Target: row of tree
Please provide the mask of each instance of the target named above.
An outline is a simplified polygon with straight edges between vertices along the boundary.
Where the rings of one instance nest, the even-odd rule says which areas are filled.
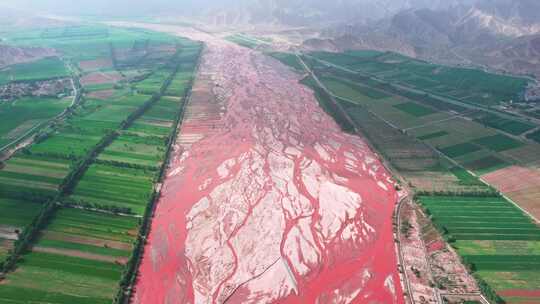
[[[151,226],[151,220],[153,217],[156,205],[160,197],[160,193],[154,192],[146,208],[132,254],[128,262],[120,280],[118,292],[114,300],[114,304],[128,304],[131,298],[134,286],[136,282],[139,267],[144,253],[144,249]],[[167,151],[166,149],[165,160],[161,166],[157,180],[158,183],[163,183],[170,160],[175,140],[178,135],[180,129],[179,127],[185,112],[185,107],[191,95],[191,91],[193,80],[192,78],[184,93],[184,98],[174,123],[174,128],[168,138]],[[167,80],[160,91],[163,95],[175,76]],[[176,74],[181,65],[177,66],[173,75],[177,75]],[[196,69],[197,71],[200,62],[198,62]]]
[[[5,261],[0,262],[0,272],[6,273],[14,269],[22,254],[24,254],[35,240],[39,232],[47,225],[59,206],[59,202],[63,194],[59,191],[49,197],[45,196],[41,193],[26,191],[18,194],[20,198],[43,203],[42,207],[38,215],[33,219],[31,223],[22,230],[18,235],[18,239],[14,242],[13,247]],[[69,117],[74,113],[76,108],[80,105],[82,98],[79,79],[75,74],[74,77],[74,82],[77,88],[77,93],[75,102],[70,107],[66,109],[65,117]],[[66,182],[67,176],[62,183]]]
[[[88,168],[96,159],[99,154],[119,136],[119,131],[110,131],[82,158],[77,161],[72,167],[69,173],[63,180],[59,187],[58,193],[51,199],[44,203],[39,215],[35,217],[31,224],[24,228],[15,242],[14,246],[6,260],[0,264],[0,272],[6,273],[13,270],[16,266],[19,259],[30,247],[35,241],[38,236],[40,231],[46,227],[64,200],[74,189]],[[138,118],[156,102],[161,98],[161,94],[155,94],[146,102],[120,124],[119,130],[123,130],[127,129]],[[159,93],[165,92],[179,68],[178,64],[174,71],[164,84]],[[70,113],[75,112],[71,108]]]

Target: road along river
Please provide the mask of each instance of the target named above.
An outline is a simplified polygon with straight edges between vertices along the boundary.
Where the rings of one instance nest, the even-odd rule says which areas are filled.
[[[150,29],[174,32],[206,43],[199,73],[176,146],[174,159],[168,172],[157,207],[140,269],[133,302],[138,304],[161,303],[295,303],[403,303],[403,295],[397,270],[392,230],[392,214],[398,199],[392,179],[362,138],[343,133],[335,122],[318,105],[312,91],[297,82],[301,77],[278,62],[260,53],[234,45],[213,36],[172,27],[149,25]]]

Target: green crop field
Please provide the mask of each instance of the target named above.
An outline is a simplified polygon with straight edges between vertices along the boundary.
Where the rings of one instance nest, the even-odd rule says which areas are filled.
[[[178,73],[172,81],[166,93],[166,95],[171,96],[175,96],[182,97],[190,84],[193,78],[192,74],[188,72],[180,72],[182,73]]]
[[[540,228],[511,203],[500,197],[432,196],[422,196],[418,199],[428,211],[436,225],[453,241],[453,245],[466,263],[497,291],[512,289],[535,290],[540,282],[540,278],[531,274],[540,270]]]
[[[430,92],[458,99],[471,104],[490,105],[497,104],[501,101],[507,101],[519,98],[517,94],[524,89],[527,83],[525,79],[501,75],[491,74],[480,70],[449,67],[429,63],[392,53],[382,53],[368,52],[331,53],[321,52],[314,52],[309,55],[330,63],[396,83],[402,83],[408,86],[420,89],[426,92]],[[454,92],[459,92],[456,96]]]
[[[0,165],[0,224],[4,238],[0,240],[0,262],[3,268],[13,260],[10,249],[17,253],[16,271],[9,272],[0,284],[0,303],[41,303],[45,304],[78,303],[111,303],[119,290],[119,282],[131,257],[139,232],[140,218],[154,194],[154,184],[166,155],[168,140],[181,109],[184,93],[189,89],[203,44],[185,39],[138,29],[122,29],[105,26],[68,26],[49,29],[7,32],[2,43],[20,46],[37,46],[55,48],[62,56],[62,60],[52,58],[38,62],[41,70],[49,65],[48,77],[58,72],[52,65],[69,61],[79,68],[83,76],[90,71],[121,73],[124,79],[116,86],[92,84],[85,88],[83,97],[63,119],[40,129],[35,142]],[[8,139],[7,134],[12,137],[59,113],[69,105],[72,99],[22,99],[0,104],[0,117],[5,122],[0,129],[0,140]],[[165,97],[151,104],[151,96],[136,92],[160,93],[168,76],[174,76]],[[32,236],[27,247],[25,242],[13,243],[17,231],[26,229]],[[36,66],[17,65],[9,67],[22,79]],[[51,197],[58,200],[57,209],[53,208]],[[38,70],[32,77],[42,77]],[[46,212],[46,217],[36,216],[41,212]],[[98,211],[83,210],[90,207]]]
[[[525,145],[522,142],[515,140],[507,136],[500,134],[497,135],[480,138],[474,141],[475,143],[497,152],[500,152],[521,147]]]
[[[126,134],[119,137],[101,153],[98,159],[104,161],[109,161],[151,167],[157,169],[161,163],[165,148],[164,147],[166,143],[163,138],[145,136],[138,136]]]
[[[164,81],[169,75],[171,72],[164,69],[163,70],[159,70],[155,72],[149,77],[138,83],[137,83],[135,87],[140,93],[150,95],[157,93],[161,88]]]
[[[40,155],[50,155],[63,158],[72,159],[76,159],[85,156],[91,148],[97,144],[108,130],[113,130],[133,112],[151,97],[144,95],[128,95],[111,100],[92,100],[86,103],[84,109],[68,122],[57,132],[45,140],[32,146],[29,153]]]
[[[237,34],[226,37],[226,40],[248,48],[254,49],[259,46],[261,42],[242,34]]]
[[[495,129],[501,130],[510,134],[515,135],[519,135],[523,133],[533,129],[534,125],[513,120],[503,118],[493,114],[486,114],[478,117],[476,120],[480,123]]]
[[[28,63],[22,63],[9,66],[1,71],[0,72],[0,85],[8,83],[12,81],[29,81],[44,80],[54,78],[60,78],[69,77],[69,74],[63,62],[58,57],[51,57]]]
[[[20,155],[7,161],[4,168],[0,172],[0,195],[6,197],[23,198],[42,202],[56,194],[59,186],[70,169],[71,162],[67,160],[55,159],[43,156]]]
[[[479,180],[464,169],[459,167],[453,167],[449,169],[459,180],[459,184],[466,185],[481,186],[484,184],[483,183],[479,181]]]
[[[41,204],[40,204],[25,200],[12,199],[8,198],[0,197],[0,229],[4,231],[4,232],[9,231],[15,234],[22,231],[27,225],[31,223],[34,218],[41,211]],[[6,236],[0,234],[0,262],[4,260],[7,256],[8,252],[12,245],[14,238],[6,238]]]
[[[0,102],[0,121],[3,121],[0,125],[0,147],[1,147],[19,138],[40,124],[56,116],[66,109],[71,103],[71,98],[62,99],[29,97],[30,98],[22,98],[12,102]]]
[[[11,274],[7,283],[0,285],[1,303],[22,303],[65,304],[77,303],[84,304],[107,304],[111,302],[117,287],[117,282],[120,278],[123,266],[110,262],[99,261],[53,253],[36,252],[25,255],[19,265],[18,271]]]
[[[132,212],[136,214],[142,215],[151,196],[153,187],[153,172],[147,170],[131,168],[123,168],[107,165],[95,164],[90,167],[81,180],[69,200],[83,205],[96,206],[103,208],[123,208],[127,212]]]
[[[276,52],[272,52],[267,54],[270,55],[270,56],[293,68],[294,70],[299,71],[304,71],[304,69],[303,65],[299,62],[297,57],[295,54],[287,53]]]
[[[131,252],[132,243],[135,239],[138,226],[138,219],[132,217],[118,216],[96,212],[77,209],[63,208],[58,211],[46,229],[36,246],[39,248],[55,248],[68,251],[79,251],[91,253],[104,256],[111,256],[117,258],[122,257],[126,258],[130,256]]]
[[[440,149],[441,152],[450,157],[456,157],[468,154],[477,151],[481,150],[481,147],[478,146],[468,142],[464,143],[454,145]]]
[[[538,131],[536,131],[527,135],[527,139],[528,138],[537,142],[540,143],[540,130]]]
[[[418,139],[423,140],[427,140],[436,138],[443,137],[450,134],[446,131],[439,131],[435,132],[427,134],[420,136],[417,137]]]
[[[515,163],[536,161],[540,161],[540,155],[533,159],[526,154],[532,144],[504,135],[501,131],[514,135],[519,135],[536,127],[531,123],[525,123],[517,119],[507,118],[478,109],[468,109],[450,102],[454,100],[465,99],[476,94],[487,96],[488,82],[493,78],[497,83],[508,77],[475,72],[471,70],[455,71],[451,68],[416,61],[401,55],[386,53],[374,53],[359,57],[346,53],[326,53],[322,52],[303,56],[304,61],[312,68],[318,77],[333,94],[342,98],[337,98],[345,107],[355,108],[350,103],[358,104],[365,107],[379,118],[437,149],[468,169],[481,174],[493,171]],[[515,94],[516,98],[519,92],[517,84],[523,79],[509,77],[508,82],[490,93],[500,94],[497,99]],[[415,92],[405,89],[400,85],[410,85],[410,81],[421,87],[428,87],[428,92],[440,91],[437,98],[421,91]],[[462,75],[464,80],[473,75],[480,78],[475,80],[478,84],[455,84],[451,74]],[[363,88],[384,94],[377,99],[373,96],[368,96]],[[429,73],[438,74],[432,79],[423,79],[416,74]],[[326,62],[361,72],[356,74],[325,63]],[[356,110],[350,110],[349,115],[353,117]],[[429,171],[425,171],[426,178],[432,175]],[[496,92],[499,88],[509,92]],[[401,69],[408,66],[411,70]],[[443,80],[446,84],[436,83]]]
[[[436,113],[437,112],[433,110],[424,106],[412,102],[408,102],[406,103],[405,103],[394,105],[394,107],[404,112],[416,117],[420,117],[425,116]]]
[[[405,134],[389,126],[381,120],[370,114],[362,108],[354,105],[348,105],[347,111],[373,146],[388,160],[393,164],[391,165],[403,175],[413,188],[422,191],[451,191],[460,192],[468,190],[470,191],[485,192],[489,190],[486,186],[477,182],[472,182],[468,173],[464,172],[459,172],[449,164],[430,148],[424,144]]]

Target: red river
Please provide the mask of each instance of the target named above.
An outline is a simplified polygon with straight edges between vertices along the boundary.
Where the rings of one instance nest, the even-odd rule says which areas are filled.
[[[312,91],[297,82],[301,77],[280,63],[258,52],[237,46],[208,35],[200,34],[197,38],[207,44],[191,100],[177,142],[175,154],[162,189],[162,196],[158,203],[143,258],[132,302],[138,304],[164,303],[168,304],[265,303],[301,304],[308,303],[404,303],[392,233],[392,214],[398,198],[391,177],[362,138],[343,133],[335,122],[319,107]]]

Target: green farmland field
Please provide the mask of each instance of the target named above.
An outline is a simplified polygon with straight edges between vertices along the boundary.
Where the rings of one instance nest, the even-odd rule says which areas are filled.
[[[56,159],[43,156],[19,155],[8,160],[4,168],[0,172],[0,195],[6,197],[24,198],[43,202],[57,193],[58,187],[69,172],[71,164],[69,160]]]
[[[269,53],[269,55],[280,61],[285,64],[291,67],[295,70],[299,71],[303,71],[304,69],[303,65],[299,62],[297,56],[293,54],[289,53],[271,52],[273,53]]]
[[[162,160],[162,156],[164,153],[164,147],[166,143],[162,138],[156,137],[147,137],[128,135],[123,135],[118,138],[99,155],[99,160],[125,163],[129,164],[153,167],[157,170]]]
[[[22,231],[25,227],[31,223],[35,216],[37,216],[41,209],[41,204],[36,203],[24,200],[13,199],[0,197],[0,230],[6,229],[9,231]],[[0,263],[7,257],[8,251],[12,245],[13,239],[7,239],[0,235]]]
[[[491,114],[487,114],[479,117],[477,119],[478,122],[490,127],[506,132],[513,135],[519,135],[530,130],[534,128],[533,125],[513,120],[502,118],[496,115]]]
[[[427,140],[441,137],[445,136],[449,134],[447,131],[438,131],[436,132],[430,133],[425,135],[419,136],[418,139],[423,140]]]
[[[80,204],[88,204],[98,206],[108,207],[125,208],[136,214],[142,215],[151,196],[153,187],[153,172],[140,169],[128,168],[123,168],[107,165],[94,164],[87,171],[79,183],[70,199]]]
[[[48,226],[37,244],[37,248],[55,248],[68,251],[78,251],[87,252],[102,256],[122,257],[126,258],[130,256],[132,244],[136,236],[136,231],[138,227],[138,219],[131,217],[119,216],[77,209],[65,208],[59,210]]]
[[[433,110],[424,106],[412,102],[409,102],[405,103],[394,105],[394,107],[413,116],[418,117],[420,117],[436,113],[437,112]]]
[[[527,135],[527,139],[528,138],[537,142],[540,143],[540,130],[538,131],[537,131]]]
[[[112,303],[115,297],[126,292],[118,283],[128,281],[135,242],[139,242],[141,218],[154,194],[155,183],[160,174],[161,165],[167,156],[169,139],[179,115],[185,93],[189,88],[202,47],[202,43],[140,29],[87,25],[7,32],[1,42],[18,46],[37,46],[55,48],[63,60],[39,62],[43,68],[50,64],[49,76],[59,72],[52,67],[54,63],[70,62],[84,75],[90,71],[121,73],[123,80],[116,86],[91,85],[82,90],[83,96],[66,117],[40,130],[35,142],[0,164],[0,236],[0,261],[7,270],[6,277],[0,279],[0,304],[34,303],[51,304],[89,304]],[[72,99],[65,99],[56,109],[54,98],[48,101],[19,99],[13,102],[0,104],[0,118],[5,118],[0,131],[0,141],[6,134],[19,133],[67,107]],[[136,91],[141,91],[169,95],[158,100]],[[29,68],[22,66],[11,66],[18,69],[18,77],[24,78]],[[165,93],[161,91],[168,76],[176,76]],[[26,228],[23,242],[14,242],[17,232]],[[105,89],[112,91],[90,94]],[[5,72],[1,77],[12,79]],[[41,73],[34,73],[34,77],[41,77]],[[38,113],[45,117],[31,116]],[[48,108],[39,108],[47,103]]]
[[[131,253],[132,244],[137,232],[138,220],[130,217],[122,217],[75,209],[61,209],[54,217],[34,247],[32,252],[23,256],[16,272],[11,274],[9,281],[0,284],[0,303],[99,303],[110,303],[116,291],[117,282],[123,270],[123,264]],[[39,211],[39,205],[10,200],[0,200],[1,221],[24,227]]]
[[[36,126],[56,116],[66,109],[71,103],[71,98],[62,99],[29,97],[19,99],[13,102],[4,102],[0,103],[0,121],[3,121],[0,125],[0,147],[17,139],[22,136]]]
[[[245,35],[240,34],[237,34],[226,37],[226,40],[248,48],[254,49],[259,46],[262,43],[258,41]]]
[[[361,52],[336,53],[316,52],[309,54],[314,57],[331,63],[394,83],[402,83],[408,86],[457,99],[471,104],[488,105],[497,104],[501,101],[509,101],[517,98],[519,93],[527,86],[527,80],[520,78],[487,73],[480,70],[449,67],[429,63],[393,53]]]
[[[492,286],[497,291],[512,289],[534,290],[540,285],[540,277],[531,274],[540,270],[540,228],[511,203],[500,197],[432,196],[422,196],[418,199],[431,215],[434,222],[453,242],[454,246],[463,259],[478,275]]]
[[[29,81],[44,80],[54,78],[61,78],[68,77],[69,74],[63,62],[58,57],[51,57],[49,58],[45,58],[34,62],[17,64],[9,66],[0,72],[0,85],[8,83],[12,81]]]
[[[524,145],[523,143],[501,134],[498,135],[485,137],[475,140],[475,144],[476,143],[489,149],[498,152],[504,151],[521,147]]]
[[[69,121],[56,133],[46,140],[32,146],[30,150],[31,154],[46,155],[52,155],[58,157],[70,159],[76,159],[82,157],[103,138],[107,131],[114,130],[132,113],[140,106],[150,98],[145,95],[129,95],[107,101],[93,100],[85,104],[85,108]]]
[[[116,290],[117,282],[120,278],[123,266],[110,262],[105,262],[58,254],[37,252],[33,252],[24,256],[23,260],[19,264],[19,268],[17,272],[11,274],[8,284],[0,284],[1,303],[22,303],[65,304],[71,303],[86,304],[101,304],[110,303]]]

